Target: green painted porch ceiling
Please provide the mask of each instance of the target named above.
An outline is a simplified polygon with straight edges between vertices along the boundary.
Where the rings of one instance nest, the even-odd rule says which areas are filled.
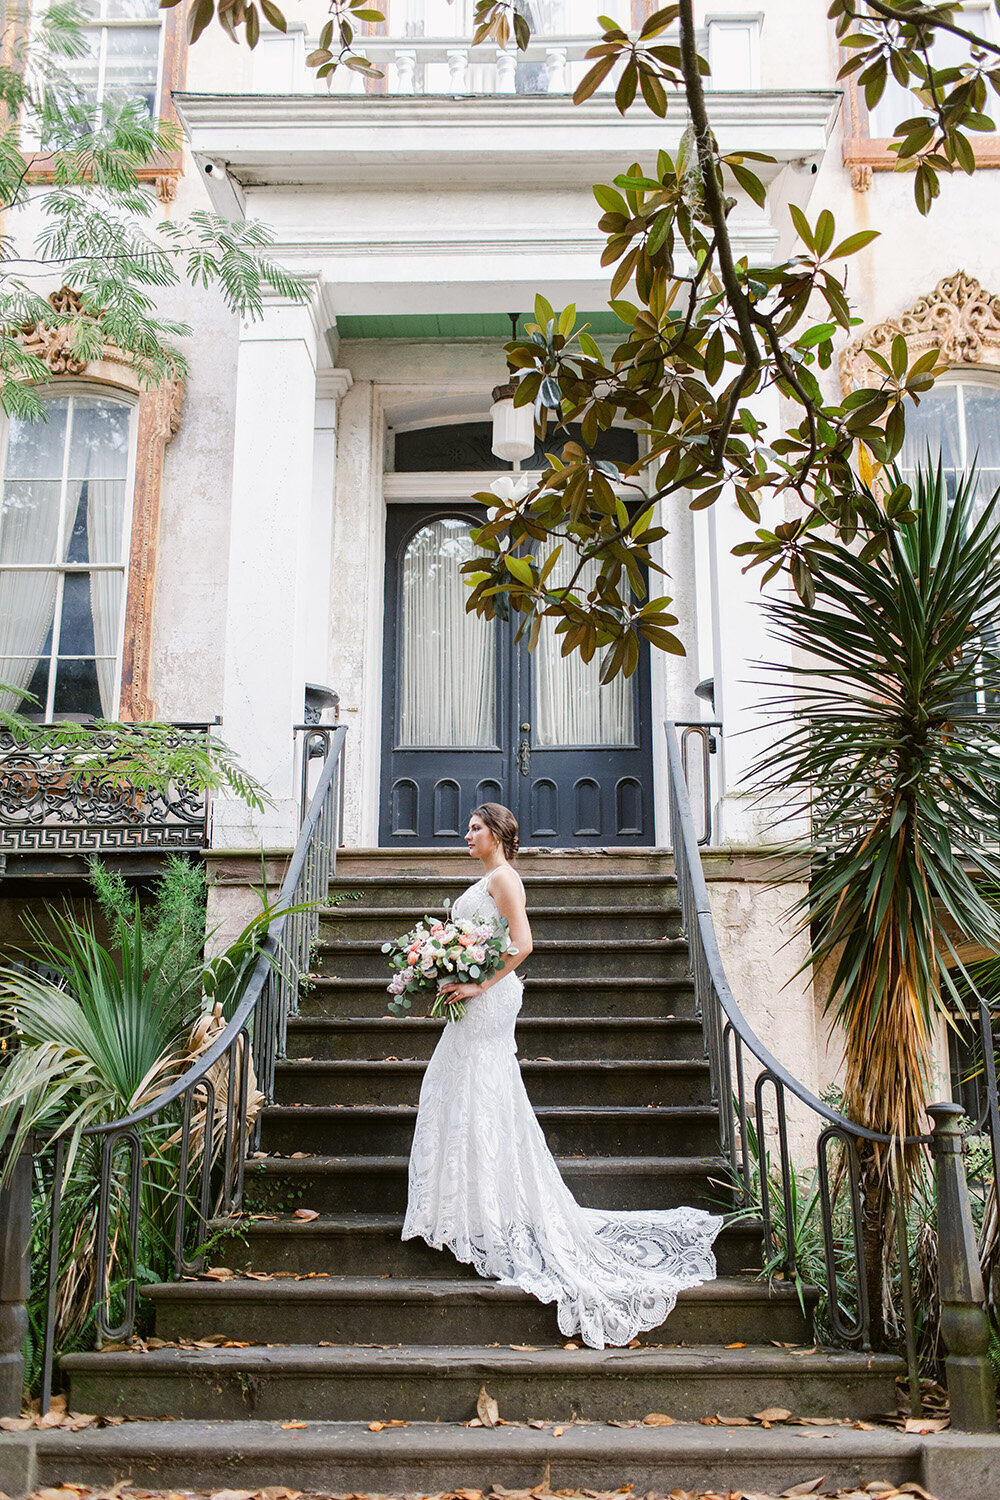
[[[338,333],[343,340],[377,339],[437,340],[452,339],[474,339],[505,340],[510,338],[510,322],[507,314],[427,314],[337,315],[336,326]],[[590,331],[596,335],[619,336],[625,326],[617,316],[608,310],[601,312],[586,312],[578,314],[579,319],[590,324]],[[518,332],[523,332],[524,322],[533,314],[521,315]]]

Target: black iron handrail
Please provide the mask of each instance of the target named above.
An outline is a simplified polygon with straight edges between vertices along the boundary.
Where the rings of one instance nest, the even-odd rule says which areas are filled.
[[[861,1196],[862,1150],[876,1146],[930,1148],[934,1159],[938,1213],[938,1292],[952,1426],[960,1430],[996,1432],[997,1422],[994,1382],[987,1353],[988,1337],[985,1290],[973,1234],[965,1172],[959,1106],[945,1102],[928,1106],[933,1133],[900,1139],[871,1131],[847,1119],[792,1076],[757,1036],[731,993],[719,952],[688,793],[683,752],[676,724],[666,723],[670,822],[675,872],[695,991],[696,1012],[701,1021],[722,1148],[730,1165],[738,1208],[760,1212],[767,1261],[781,1264],[788,1279],[796,1277],[798,1257],[785,1095],[798,1099],[817,1121],[817,1180],[823,1235],[828,1320],[836,1338],[870,1349],[873,1323],[868,1297]],[[900,1191],[893,1194],[903,1325],[912,1412],[919,1413],[921,1400],[905,1201]],[[1000,1152],[1000,1116],[989,1009],[980,1004],[979,1017],[986,1077],[986,1104],[980,1124],[988,1127],[995,1174]],[[857,1311],[851,1318],[839,1297],[834,1206],[837,1193],[845,1190],[850,1213],[850,1262],[854,1271]],[[777,1253],[771,1207],[771,1142],[775,1145],[785,1224],[784,1244]],[[747,1085],[748,1057],[759,1065],[752,1088],[755,1140],[752,1144]],[[768,1123],[764,1099],[770,1090],[774,1099],[773,1127]],[[839,1159],[831,1173],[831,1146],[840,1147]]]
[[[166,1129],[177,1122],[179,1157],[173,1272],[177,1278],[194,1268],[185,1257],[193,1232],[187,1221],[190,1197],[195,1199],[195,1245],[212,1212],[213,1189],[218,1213],[236,1212],[242,1202],[245,1161],[257,1129],[247,1116],[251,1087],[260,1091],[267,1102],[272,1102],[276,1060],[284,1054],[288,1016],[297,1010],[299,987],[319,925],[319,903],[325,899],[335,867],[342,820],[346,726],[324,730],[325,759],[281,887],[278,903],[249,982],[233,1014],[215,1040],[167,1089],[141,1108],[120,1119],[87,1127],[81,1134],[101,1141],[101,1164],[98,1202],[94,1315],[99,1341],[120,1340],[133,1331],[137,1296],[136,1266],[142,1185],[143,1143],[141,1128],[158,1118]],[[60,1219],[65,1137],[55,1140],[40,1411],[47,1412],[52,1389]],[[120,1147],[128,1153],[126,1256],[111,1244],[110,1215],[115,1156]],[[109,1271],[113,1262],[124,1285],[124,1318],[116,1328],[108,1324]],[[200,1183],[194,1192],[188,1188],[194,1159],[200,1157]],[[221,1142],[215,1140],[222,1093],[226,1099]]]
[[[718,947],[689,799],[682,748],[675,723],[666,723],[670,827],[677,885],[711,1081],[712,1101],[717,1109],[720,1143],[731,1169],[739,1209],[760,1211],[766,1260],[780,1259],[785,1277],[797,1278],[798,1258],[786,1096],[797,1098],[818,1120],[817,1165],[824,1243],[829,1322],[837,1338],[871,1348],[872,1310],[868,1305],[861,1195],[861,1146],[931,1147],[931,1135],[900,1139],[870,1130],[849,1120],[817,1096],[782,1065],[754,1031],[731,992]],[[850,1210],[851,1250],[858,1308],[852,1318],[842,1305],[838,1287],[834,1205],[837,1188],[845,1186]],[[913,1408],[919,1408],[919,1386],[905,1217],[898,1199],[896,1219],[908,1370]],[[777,1246],[771,1206],[771,1150],[775,1148],[785,1222],[784,1245]],[[830,1150],[836,1142],[842,1155],[837,1170],[831,1173]],[[752,1081],[752,1121],[748,1085],[752,1058],[759,1067]],[[769,1093],[773,1098],[773,1127],[769,1124],[765,1103]],[[756,1132],[756,1153],[752,1150],[751,1132]]]

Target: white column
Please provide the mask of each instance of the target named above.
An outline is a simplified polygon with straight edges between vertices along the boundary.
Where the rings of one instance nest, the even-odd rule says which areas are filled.
[[[297,794],[293,776],[293,725],[302,721],[308,652],[310,571],[317,360],[323,319],[318,306],[294,305],[277,299],[266,306],[263,320],[242,326],[237,378],[222,737],[269,792],[275,804],[257,815],[232,798],[216,799],[212,840],[217,847],[291,846],[297,833]]]
[[[763,570],[753,569],[744,574],[745,559],[732,556],[732,547],[753,536],[754,526],[739,509],[731,492],[725,491],[709,512],[714,591],[715,715],[723,724],[722,798],[720,804],[720,842],[727,845],[759,846],[792,836],[795,830],[789,822],[778,826],[778,812],[757,804],[746,778],[749,768],[776,737],[777,724],[762,712],[761,704],[776,694],[767,685],[765,664],[779,658],[780,646],[768,635],[760,583]],[[779,415],[776,394],[769,392],[751,402],[755,414],[773,433],[778,427]],[[772,524],[784,518],[783,502],[762,499],[762,511]],[[772,595],[785,587],[782,574],[766,592]]]
[[[353,382],[349,369],[321,369],[316,378],[312,506],[306,599],[307,604],[306,681],[337,689],[331,678],[330,645],[330,615],[333,572],[333,529],[338,413],[339,403]]]

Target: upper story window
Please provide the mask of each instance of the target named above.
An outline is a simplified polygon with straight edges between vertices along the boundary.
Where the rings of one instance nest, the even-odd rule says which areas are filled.
[[[121,667],[123,608],[134,474],[135,404],[91,389],[50,398],[47,421],[28,422],[12,418],[7,431],[0,526],[0,707],[47,720],[85,717],[117,718]],[[24,701],[28,692],[37,702]]]
[[[100,118],[109,104],[120,104],[127,100],[142,99],[153,118],[161,113],[160,93],[164,32],[158,0],[81,0],[86,18],[81,27],[88,49],[86,55],[71,62],[65,69],[93,103],[96,117]]]
[[[958,479],[976,466],[978,500],[984,505],[1000,485],[1000,386],[969,380],[944,378],[907,415],[905,440],[899,459],[899,467],[909,477],[918,463],[926,464],[929,450],[931,463],[937,465],[939,455],[950,494],[954,494]]]
[[[854,76],[845,83],[845,160],[865,163],[876,170],[896,168],[897,154],[888,148],[898,123],[922,113],[919,101],[893,77],[890,70],[881,99],[869,110]],[[957,20],[967,29],[992,42],[1000,42],[1000,22],[991,0],[964,0]],[[939,69],[968,63],[970,55],[969,43],[949,33],[940,32],[931,49],[931,62]],[[977,161],[981,165],[1000,164],[997,134],[972,133],[971,138]],[[877,31],[878,23],[873,23],[873,30]]]

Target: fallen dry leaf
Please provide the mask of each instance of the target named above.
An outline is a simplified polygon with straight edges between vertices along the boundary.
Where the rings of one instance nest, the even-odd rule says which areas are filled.
[[[746,1342],[734,1342],[723,1346],[727,1349],[738,1349],[747,1347]]]
[[[654,1412],[646,1415],[643,1419],[643,1425],[654,1427],[663,1427],[674,1425],[674,1419],[663,1413]]]
[[[739,1416],[727,1417],[719,1414],[717,1418],[719,1424],[728,1427],[751,1427],[753,1424],[749,1418]]]
[[[950,1425],[948,1418],[907,1418],[902,1429],[908,1434],[929,1434],[942,1431]]]
[[[201,1273],[203,1279],[209,1279],[219,1281],[227,1281],[234,1278],[235,1273],[231,1268],[225,1267],[210,1267]],[[243,1493],[241,1492],[224,1492],[220,1491],[219,1494],[224,1494],[229,1495]]]
[[[510,1344],[510,1349],[516,1352],[539,1352],[541,1347],[527,1344]]]
[[[578,1350],[580,1346],[574,1342],[568,1342],[563,1345],[565,1350],[574,1351]]]
[[[756,1420],[770,1423],[786,1421],[791,1416],[791,1412],[787,1409],[776,1407],[772,1407],[754,1414]]]
[[[227,1490],[212,1491],[211,1500],[254,1500],[255,1491],[228,1489]]]
[[[309,1222],[316,1220],[319,1216],[318,1211],[306,1208],[299,1208],[294,1211],[292,1217],[300,1221]]]
[[[824,1482],[825,1474],[815,1479],[799,1483],[781,1492],[782,1500],[786,1500],[786,1497],[814,1494]]]
[[[484,1427],[492,1428],[496,1426],[499,1418],[499,1410],[497,1401],[489,1396],[484,1385],[482,1386],[477,1401],[476,1407],[477,1415]]]
[[[306,1429],[308,1425],[306,1421],[289,1421],[281,1424],[282,1430],[294,1430]]]

